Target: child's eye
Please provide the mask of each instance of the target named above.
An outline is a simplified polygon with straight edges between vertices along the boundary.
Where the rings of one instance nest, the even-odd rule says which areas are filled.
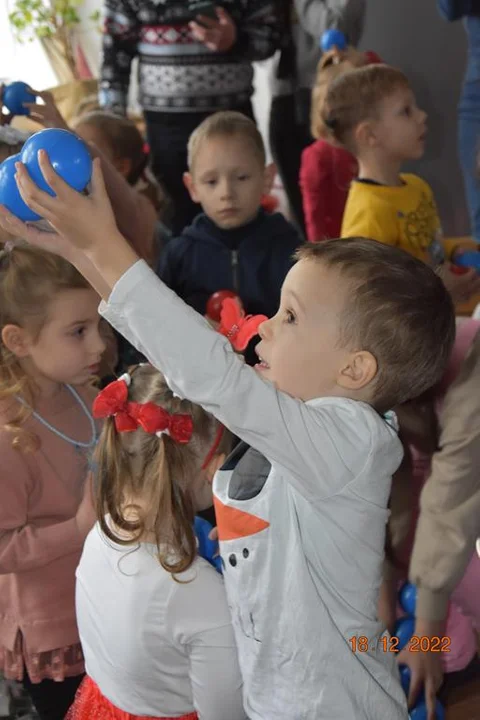
[[[205,184],[208,186],[212,187],[216,184],[216,180],[214,179],[208,179],[210,180],[205,180],[204,183]]]
[[[239,175],[238,178],[239,181],[245,181],[249,179],[250,177],[249,175],[243,174],[241,175]]]
[[[403,111],[404,113],[407,117],[411,116],[412,112],[412,110],[411,106],[406,106]]]
[[[287,324],[294,324],[296,321],[296,317],[294,313],[290,310],[287,310],[285,314],[285,320]]]
[[[71,335],[74,337],[80,338],[84,335],[86,330],[85,326],[79,326],[79,327],[72,331]]]

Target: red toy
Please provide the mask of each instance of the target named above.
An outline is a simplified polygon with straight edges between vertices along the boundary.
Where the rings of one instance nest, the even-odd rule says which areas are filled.
[[[219,290],[211,295],[206,306],[206,316],[211,320],[215,322],[220,322],[221,316],[221,312],[223,303],[226,298],[233,298],[241,305],[241,301],[237,294],[230,290]]]
[[[252,338],[257,335],[259,326],[268,319],[265,315],[246,315],[237,299],[227,298],[223,302],[221,312],[221,320],[219,328],[219,332],[228,338],[236,351],[244,351]]]

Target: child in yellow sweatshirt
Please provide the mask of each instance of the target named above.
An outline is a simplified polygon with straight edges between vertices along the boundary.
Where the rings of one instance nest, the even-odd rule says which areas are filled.
[[[399,246],[416,257],[437,268],[456,302],[464,301],[480,289],[480,278],[473,269],[462,275],[452,272],[451,264],[461,245],[478,248],[474,242],[447,241],[443,237],[434,197],[430,186],[418,176],[400,172],[404,161],[420,158],[423,154],[427,129],[425,112],[418,107],[407,78],[401,71],[387,65],[372,65],[343,74],[332,84],[327,95],[324,110],[324,122],[331,132],[334,141],[351,151],[357,158],[359,165],[359,175],[352,183],[345,210],[342,227],[342,237],[364,236],[388,244]]]

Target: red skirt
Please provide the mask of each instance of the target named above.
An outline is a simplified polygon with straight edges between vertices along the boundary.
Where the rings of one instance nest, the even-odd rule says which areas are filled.
[[[198,714],[195,712],[175,718],[158,717],[154,718],[136,715],[121,710],[115,706],[106,698],[102,694],[95,682],[87,676],[78,689],[74,703],[65,717],[65,720],[198,720]]]

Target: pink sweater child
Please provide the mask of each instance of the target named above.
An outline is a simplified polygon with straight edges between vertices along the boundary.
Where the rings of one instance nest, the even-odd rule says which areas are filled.
[[[42,720],[63,720],[83,676],[84,666],[75,613],[75,574],[85,538],[95,521],[90,482],[86,484],[90,459],[99,433],[90,411],[95,393],[90,380],[98,372],[105,344],[99,332],[98,295],[67,261],[26,245],[0,251],[0,666],[0,670],[7,678],[23,682]]]
[[[33,452],[22,452],[12,447],[12,435],[4,429],[0,431],[0,580],[0,666],[8,679],[23,680],[24,664],[32,682],[39,682],[47,678],[59,680],[83,673],[83,659],[75,617],[75,574],[85,538],[79,527],[75,516],[82,497],[88,466],[86,448],[77,449],[31,416],[22,427],[38,436],[39,449]],[[69,393],[63,393],[56,399],[45,401],[37,407],[37,412],[65,434],[88,444],[92,431],[87,416],[83,414],[77,400]],[[0,426],[5,428],[18,405],[10,403],[10,413],[5,406],[0,411]],[[79,389],[80,396],[89,407],[95,394],[93,389]]]

